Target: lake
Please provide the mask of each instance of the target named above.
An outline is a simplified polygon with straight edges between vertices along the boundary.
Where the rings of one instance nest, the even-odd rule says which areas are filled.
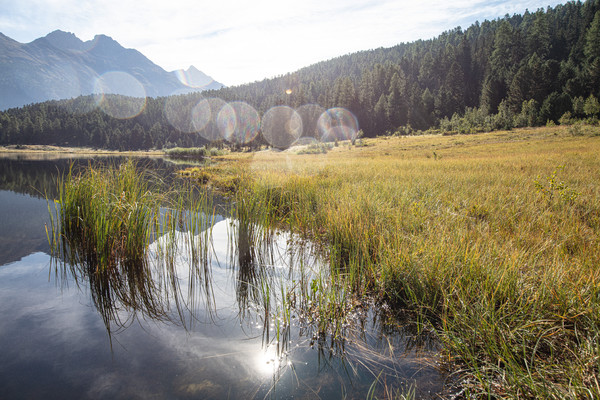
[[[106,291],[77,268],[52,258],[45,227],[50,222],[46,196],[54,197],[57,174],[92,163],[119,162],[120,159],[98,158],[78,159],[11,156],[0,157],[0,355],[0,399],[222,399],[281,398],[324,399],[386,397],[386,393],[410,392],[417,398],[435,398],[444,391],[447,376],[439,366],[439,346],[435,340],[386,315],[379,306],[361,306],[343,325],[343,338],[318,334],[311,317],[292,308],[289,314],[282,313],[285,295],[303,280],[308,280],[314,289],[328,270],[326,260],[311,243],[284,231],[276,231],[260,243],[248,242],[237,222],[229,216],[227,204],[216,200],[218,214],[209,219],[204,237],[209,238],[208,255],[201,276],[196,276],[184,245],[180,245],[171,273],[160,273],[161,267],[157,264],[151,282],[142,282],[137,290],[142,294],[143,304],[128,302]],[[167,182],[177,179],[173,173],[181,166],[156,158],[139,160],[140,164],[159,172]],[[149,254],[157,252],[161,237],[147,249]]]

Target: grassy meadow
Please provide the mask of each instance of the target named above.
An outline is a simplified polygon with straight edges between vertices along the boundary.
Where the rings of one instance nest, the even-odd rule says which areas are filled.
[[[360,147],[342,143],[325,153],[307,154],[294,148],[284,152],[267,151],[225,156],[219,164],[184,172],[202,183],[234,193],[234,199],[260,211],[261,222],[283,225],[320,243],[336,271],[334,275],[358,300],[373,296],[416,324],[419,329],[434,332],[444,345],[443,354],[464,398],[600,398],[600,195],[600,127],[588,127],[575,133],[561,126],[472,135],[389,137],[363,140]]]

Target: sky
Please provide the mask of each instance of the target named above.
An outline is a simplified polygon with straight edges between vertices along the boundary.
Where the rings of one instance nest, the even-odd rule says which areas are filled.
[[[232,86],[282,75],[312,64],[357,51],[393,46],[400,43],[436,37],[443,32],[461,26],[464,30],[476,21],[491,20],[505,15],[554,6],[563,2],[547,0],[493,0],[489,1],[475,0],[294,0],[212,1],[196,0],[138,1],[120,0],[0,0],[0,32],[22,43],[28,43],[57,29],[73,33],[85,42],[98,34],[104,34],[111,37],[125,47],[137,49],[152,61],[168,71],[188,68],[191,64],[221,83]]]

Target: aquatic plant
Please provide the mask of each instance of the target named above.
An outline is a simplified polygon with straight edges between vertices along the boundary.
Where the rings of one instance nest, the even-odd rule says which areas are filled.
[[[196,308],[188,300],[198,299],[192,293],[198,285],[202,285],[207,303],[211,300],[209,269],[210,258],[209,247],[214,210],[210,195],[188,186],[173,190],[165,187],[157,176],[129,160],[120,165],[90,166],[77,172],[72,169],[57,181],[58,195],[55,200],[49,200],[50,226],[47,230],[57,277],[72,276],[78,285],[85,282],[90,287],[93,301],[110,333],[113,324],[122,328],[128,321],[121,321],[120,307],[133,311],[129,318],[139,312],[149,318],[173,321],[170,302],[174,302],[179,322],[186,324],[194,321],[189,312]],[[187,293],[180,288],[176,262],[179,246],[185,246],[189,268]]]
[[[166,321],[190,328],[199,318],[199,311],[213,312],[212,282],[213,260],[212,227],[215,220],[215,209],[210,195],[204,190],[192,185],[166,187],[158,176],[149,173],[130,160],[120,165],[90,166],[81,170],[72,170],[58,181],[58,198],[48,203],[52,218],[47,233],[52,246],[55,275],[64,282],[74,279],[77,284],[89,288],[93,302],[103,319],[109,335],[140,318]],[[231,200],[230,218],[226,220],[229,237],[229,265],[234,279],[240,322],[261,321],[264,348],[273,349],[282,366],[274,368],[273,385],[269,390],[274,390],[281,373],[293,370],[292,363],[281,362],[293,349],[290,343],[303,340],[303,345],[317,351],[320,369],[335,365],[347,374],[352,383],[360,369],[373,379],[389,380],[384,389],[395,393],[401,379],[392,354],[392,345],[381,354],[366,343],[364,327],[373,307],[357,301],[343,268],[328,269],[328,254],[298,234],[290,234],[289,227],[298,227],[292,207],[282,207],[289,201],[301,201],[275,187],[268,188],[269,196],[251,192],[251,186],[243,186]],[[377,335],[386,328],[380,321],[381,326],[375,329]],[[374,394],[382,390],[378,380]]]

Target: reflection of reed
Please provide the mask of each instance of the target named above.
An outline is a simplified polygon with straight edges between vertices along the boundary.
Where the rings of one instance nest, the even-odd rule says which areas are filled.
[[[255,248],[250,239],[250,228],[247,224],[242,225],[238,223],[237,240],[234,247],[235,251],[231,252],[232,255],[237,253],[237,263],[230,263],[238,266],[238,272],[236,282],[236,297],[241,317],[243,317],[248,309],[249,303],[249,299],[256,301],[258,294],[258,282],[257,271],[259,268],[256,262]]]
[[[412,374],[437,374],[437,367],[433,365],[438,348],[436,338],[424,331],[422,325],[402,324],[399,316],[389,314],[389,308],[372,302],[368,296],[359,296],[352,290],[351,281],[343,269],[330,267],[318,260],[327,258],[317,256],[310,244],[291,234],[284,234],[278,237],[277,223],[273,224],[266,215],[269,205],[261,204],[251,193],[237,197],[232,214],[236,219],[231,224],[230,264],[235,271],[238,307],[241,319],[250,318],[254,314],[262,323],[263,345],[274,351],[278,366],[273,373],[272,391],[285,373],[296,374],[292,360],[296,347],[289,344],[292,339],[302,348],[311,347],[316,353],[319,370],[337,374],[341,384],[366,385],[369,392],[391,391],[398,394],[399,385],[410,386],[413,382]],[[318,382],[311,382],[311,387],[318,391]],[[281,244],[283,240],[287,242],[282,249]]]
[[[146,317],[157,320],[168,320],[167,307],[161,294],[160,288],[156,284],[156,278],[153,274],[146,259],[121,265],[117,268],[99,269],[93,257],[84,257],[82,262],[74,262],[80,257],[70,258],[75,253],[71,251],[60,265],[60,277],[74,279],[79,288],[83,283],[89,287],[94,305],[101,316],[110,336],[114,325],[119,329],[125,327],[133,320],[138,312]]]
[[[269,234],[256,223],[256,210],[252,208],[252,203],[239,199],[232,208],[234,219],[230,226],[229,251],[229,264],[233,269],[237,269],[236,284],[236,298],[239,309],[240,318],[244,319],[251,306],[260,306],[269,315],[268,297],[261,296],[261,287],[265,287],[264,282],[266,277],[264,273],[265,269],[261,259],[264,257],[260,244],[264,236]]]

